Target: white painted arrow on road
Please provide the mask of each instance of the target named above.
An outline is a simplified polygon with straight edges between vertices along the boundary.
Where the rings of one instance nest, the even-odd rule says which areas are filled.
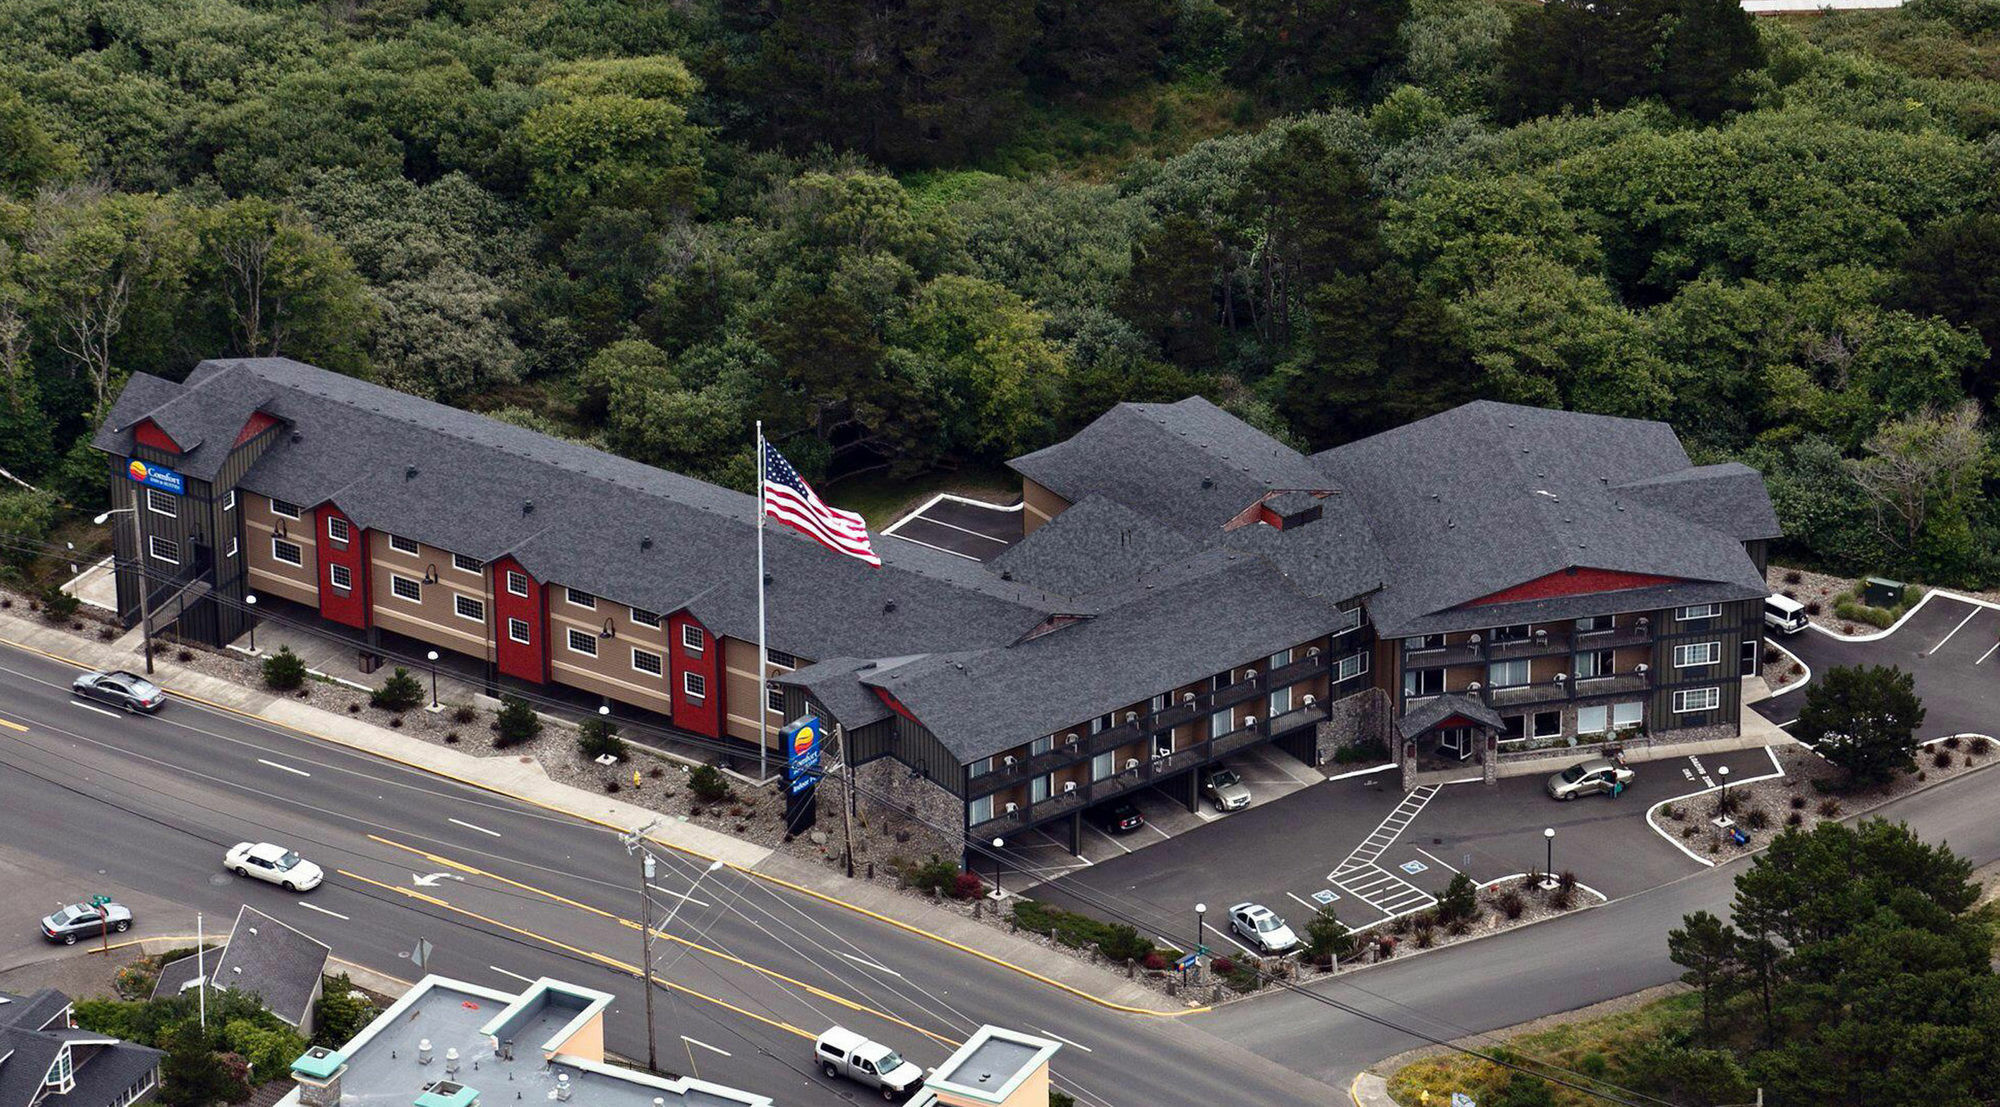
[[[463,876],[446,872],[427,874],[412,873],[413,884],[420,887],[436,887],[439,880],[448,879],[463,881]]]

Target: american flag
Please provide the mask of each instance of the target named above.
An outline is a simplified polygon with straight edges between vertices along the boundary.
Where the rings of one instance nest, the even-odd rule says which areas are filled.
[[[767,443],[764,447],[765,458],[762,491],[764,512],[836,551],[879,567],[882,563],[871,548],[864,518],[856,513],[833,508],[824,503],[787,460]]]

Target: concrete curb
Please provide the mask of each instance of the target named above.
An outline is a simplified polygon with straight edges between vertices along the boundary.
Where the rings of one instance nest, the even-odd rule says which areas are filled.
[[[1388,1092],[1386,1079],[1373,1073],[1364,1072],[1356,1076],[1349,1089],[1349,1095],[1355,1107],[1399,1107]]]

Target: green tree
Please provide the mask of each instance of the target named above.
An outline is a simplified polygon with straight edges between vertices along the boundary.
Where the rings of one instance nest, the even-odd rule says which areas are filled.
[[[1916,771],[1917,732],[1927,713],[1914,689],[1914,677],[1897,667],[1872,666],[1833,666],[1808,685],[1805,700],[1792,733],[1846,771],[1851,785],[1862,786],[1886,782],[1897,774]]]
[[[496,715],[494,747],[501,748],[515,746],[531,740],[540,734],[543,726],[542,721],[525,699],[510,695],[502,697],[502,707]]]
[[[23,198],[31,196],[42,187],[68,178],[81,169],[81,159],[75,149],[51,136],[39,112],[13,88],[0,88],[0,194]]]
[[[410,674],[408,669],[398,666],[380,688],[375,689],[370,696],[371,705],[382,710],[398,713],[415,708],[425,700],[425,690],[422,683]]]
[[[1401,46],[1397,31],[1410,12],[1410,0],[1239,0],[1230,6],[1240,21],[1242,49],[1231,68],[1231,78],[1243,86],[1259,88],[1276,103],[1288,109],[1310,108],[1363,95],[1378,71],[1399,61]]]
[[[1979,334],[1987,351],[1977,371],[1967,374],[1966,389],[1990,407],[2000,396],[2000,213],[1976,212],[1933,223],[1914,239],[1899,260],[1899,280],[1893,294],[1895,302],[1921,316],[1937,315]]]
[[[364,364],[358,336],[364,333],[373,309],[350,257],[330,239],[305,223],[293,212],[264,200],[247,198],[203,210],[193,220],[199,240],[199,260],[193,283],[207,290],[227,322],[231,354],[255,357],[287,355],[335,370],[356,371]]]
[[[346,973],[325,977],[321,997],[315,1004],[313,1044],[334,1048],[342,1047],[373,1020],[377,1013],[373,1003],[357,993],[353,983]]]
[[[1765,53],[1750,15],[1730,0],[1617,0],[1611,3],[1557,0],[1518,12],[1501,50],[1499,114],[1510,122],[1553,114],[1566,107],[1585,108],[1595,103],[1613,107],[1655,96],[1679,112],[1707,121],[1750,103],[1744,75],[1764,65]]]
[[[1322,907],[1304,925],[1305,953],[1311,959],[1324,962],[1352,958],[1359,942],[1351,932],[1337,917],[1331,909]]]
[[[251,1089],[230,1068],[216,1052],[205,1035],[191,1022],[183,1022],[156,1043],[167,1052],[161,1063],[160,1101],[170,1107],[211,1107],[218,1103],[238,1103],[248,1098]]]
[[[1164,62],[1164,48],[1175,28],[1179,8],[1169,0],[1037,0],[1035,11],[1040,38],[1024,61],[1031,71],[1058,90],[1069,89],[1096,95],[1123,90],[1157,75]]]
[[[581,61],[560,68],[536,86],[549,100],[526,115],[520,123],[520,141],[528,168],[530,196],[558,221],[572,221],[592,205],[625,208],[663,215],[690,209],[698,198],[704,153],[701,130],[689,120],[688,107],[700,87],[677,57],[650,57]]]
[[[1062,350],[1044,338],[1044,318],[1000,285],[970,277],[944,274],[917,291],[907,310],[886,336],[920,389],[925,409],[935,413],[940,433],[926,441],[906,441],[901,452],[998,461],[1052,442],[1069,366]]]
[[[306,664],[288,645],[282,645],[278,652],[266,658],[262,664],[262,676],[267,686],[275,690],[284,691],[294,690],[302,686],[308,675]]]
[[[1734,928],[1706,910],[1684,916],[1682,928],[1669,931],[1668,948],[1670,958],[1684,970],[1680,979],[1701,993],[1703,1034],[1713,1034],[1715,1009],[1724,1002],[1741,982],[1741,940]]]

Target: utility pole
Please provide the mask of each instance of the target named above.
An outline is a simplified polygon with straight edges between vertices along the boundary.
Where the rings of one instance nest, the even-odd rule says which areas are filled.
[[[853,879],[855,872],[852,832],[855,792],[854,768],[845,748],[844,726],[836,721],[833,731],[842,767],[844,785],[842,803],[845,870],[848,878]]]
[[[645,999],[645,1014],[647,1027],[648,1071],[658,1072],[655,1027],[651,948],[653,937],[653,930],[650,919],[650,885],[656,875],[656,860],[650,852],[642,848],[638,851],[641,858],[641,885],[639,890],[642,907],[642,966],[641,981]]]

